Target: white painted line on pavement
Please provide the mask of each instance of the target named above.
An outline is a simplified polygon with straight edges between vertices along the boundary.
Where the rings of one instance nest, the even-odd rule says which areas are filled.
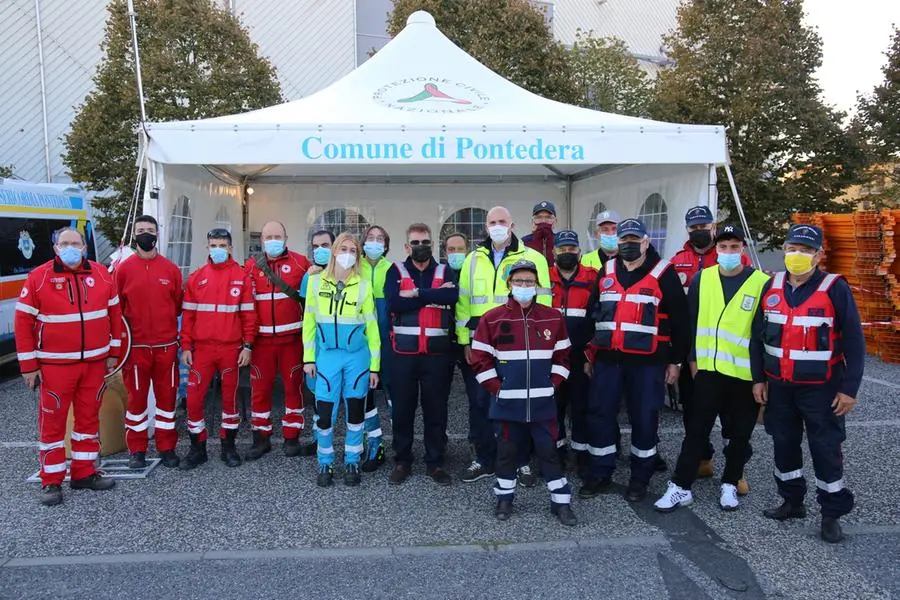
[[[894,383],[884,380],[864,375],[862,380],[869,382],[874,383],[895,389],[900,389],[900,384]]]

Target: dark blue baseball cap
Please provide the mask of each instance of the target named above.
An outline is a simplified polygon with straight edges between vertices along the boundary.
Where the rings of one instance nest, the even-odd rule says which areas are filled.
[[[541,212],[548,212],[555,216],[557,215],[555,206],[552,201],[542,201],[534,205],[532,214],[535,215]]]
[[[709,224],[713,223],[714,219],[711,210],[705,206],[698,206],[691,208],[686,212],[685,217],[686,227],[691,227],[696,225]]]
[[[629,235],[635,235],[639,237],[643,237],[647,236],[646,226],[639,220],[631,218],[633,219],[626,219],[618,223],[617,228],[617,235],[619,239]]]
[[[538,276],[538,271],[536,266],[534,262],[528,260],[520,259],[513,264],[510,268],[508,274],[510,278],[514,272],[525,270],[530,271],[536,275],[534,276]]]
[[[577,232],[570,230],[564,230],[557,233],[555,237],[555,247],[570,246],[580,246]]]
[[[801,224],[795,224],[789,228],[785,243],[800,244],[817,250],[822,248],[823,238],[823,234],[821,229],[813,225]]]

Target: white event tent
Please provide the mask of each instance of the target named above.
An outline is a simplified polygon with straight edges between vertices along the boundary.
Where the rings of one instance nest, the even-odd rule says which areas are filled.
[[[624,217],[640,215],[667,256],[685,239],[683,213],[697,203],[715,208],[715,167],[728,161],[724,126],[670,124],[589,110],[552,101],[526,91],[483,66],[441,34],[428,12],[411,14],[404,30],[369,60],[337,82],[307,98],[241,114],[204,120],[146,124],[142,152],[149,173],[143,209],[161,222],[161,248],[185,269],[198,266],[205,258],[205,233],[214,226],[233,226],[237,259],[244,256],[264,222],[273,218],[285,223],[294,249],[305,252],[309,234],[321,228],[357,230],[372,222],[382,225],[395,237],[392,257],[403,255],[400,246],[408,224],[419,221],[429,224],[437,236],[454,229],[481,236],[485,209],[498,204],[510,207],[520,235],[530,230],[531,206],[546,199],[556,202],[560,226],[578,230],[584,247],[593,248],[592,221],[598,210],[614,209]]]

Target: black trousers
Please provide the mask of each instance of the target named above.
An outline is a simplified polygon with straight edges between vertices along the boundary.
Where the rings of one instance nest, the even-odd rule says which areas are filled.
[[[686,432],[695,412],[693,400],[694,394],[694,379],[689,364],[685,363],[681,370],[678,385],[679,398],[682,408],[683,423]],[[707,443],[701,457],[701,460],[712,460],[714,453],[714,449],[712,444],[707,439]],[[684,450],[684,442],[682,445],[682,453]]]
[[[409,465],[413,462],[412,446],[417,405],[421,403],[424,428],[425,464],[430,469],[443,464],[447,444],[446,429],[448,417],[448,405],[452,356],[448,355],[414,355],[394,354],[391,367],[392,371],[391,389],[393,402],[393,446],[396,462]]]
[[[749,442],[757,420],[759,405],[755,402],[752,392],[752,382],[742,380],[715,372],[701,370],[697,372],[694,382],[693,410],[690,419],[686,424],[685,437],[672,481],[684,489],[690,489],[696,478],[699,465],[704,458],[711,431],[717,416],[728,425],[729,442],[724,451],[726,461],[722,482],[735,485],[742,476],[748,457]]]

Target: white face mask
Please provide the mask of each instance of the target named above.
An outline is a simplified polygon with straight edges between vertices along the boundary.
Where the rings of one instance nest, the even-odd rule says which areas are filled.
[[[510,228],[504,225],[495,225],[488,228],[488,230],[491,240],[496,243],[502,243],[508,240],[509,236]]]
[[[356,261],[356,256],[348,253],[336,255],[336,261],[339,266],[344,269],[347,270],[351,268],[355,265]]]

